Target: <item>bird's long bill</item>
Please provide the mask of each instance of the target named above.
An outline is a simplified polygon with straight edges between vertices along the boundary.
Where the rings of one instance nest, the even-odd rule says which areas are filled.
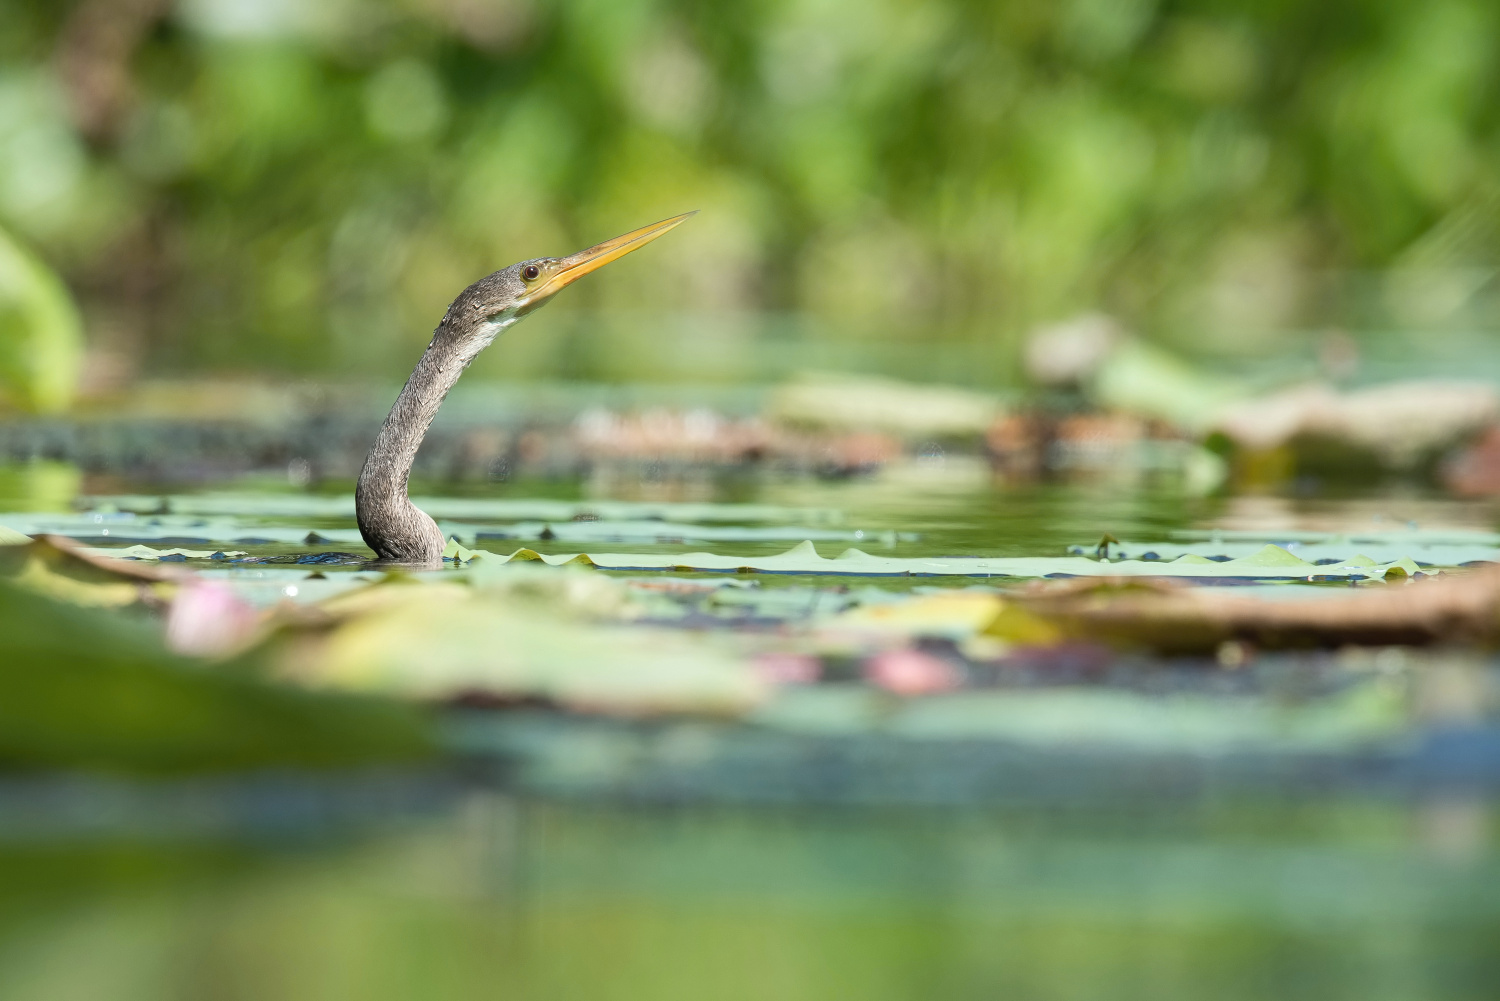
[[[587,274],[636,250],[666,233],[698,212],[694,210],[645,226],[564,258],[558,262],[558,269],[528,296],[529,302],[538,303]]]

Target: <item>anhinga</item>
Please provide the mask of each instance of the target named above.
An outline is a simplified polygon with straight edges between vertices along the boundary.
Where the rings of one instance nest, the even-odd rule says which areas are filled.
[[[382,426],[360,474],[356,494],[357,520],[364,540],[382,560],[425,565],[439,565],[447,542],[432,518],[415,506],[408,497],[409,474],[419,447],[444,398],[466,368],[499,333],[548,301],[556,292],[590,272],[633,251],[675,227],[695,213],[689,212],[636,230],[567,257],[527,260],[493,273],[469,286],[452,302]]]

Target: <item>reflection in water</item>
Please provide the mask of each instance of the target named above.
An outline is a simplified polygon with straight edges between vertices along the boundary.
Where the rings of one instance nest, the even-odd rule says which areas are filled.
[[[301,998],[808,998],[1487,998],[1500,968],[1493,944],[1500,929],[1500,860],[1469,805],[1412,809],[1388,803],[1226,805],[1172,811],[1013,813],[629,809],[533,803],[481,790],[437,819],[398,822],[343,846],[255,851],[181,846],[5,848],[2,877],[10,890],[0,962],[0,996],[22,999]],[[37,899],[35,872],[68,890]],[[1460,852],[1450,830],[1459,811],[1466,834]]]
[[[1355,498],[1323,499],[1299,499],[1267,495],[1243,495],[1227,498],[1212,522],[1212,527],[1233,531],[1265,532],[1283,530],[1337,533],[1389,533],[1407,529],[1489,531],[1496,525],[1494,504],[1488,502],[1419,495],[1408,490]]]

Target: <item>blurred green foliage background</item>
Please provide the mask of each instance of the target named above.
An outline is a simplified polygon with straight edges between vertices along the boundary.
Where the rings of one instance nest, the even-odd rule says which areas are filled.
[[[990,385],[1012,380],[1018,337],[1034,325],[1101,308],[1168,346],[1232,358],[1287,350],[1326,328],[1472,331],[1487,324],[1500,231],[1497,9],[1480,2],[1169,0],[758,0],[736,4],[675,0],[0,0],[0,225],[59,271],[78,297],[90,346],[89,380],[103,386],[146,373],[242,372],[400,378],[454,294],[475,277],[524,257],[565,253],[685,208],[704,212],[670,239],[586,282],[478,362],[486,374],[594,379],[748,379],[791,365],[845,363]]]

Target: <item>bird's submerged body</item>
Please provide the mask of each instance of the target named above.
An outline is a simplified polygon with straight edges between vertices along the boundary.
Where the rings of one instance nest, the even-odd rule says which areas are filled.
[[[356,491],[357,520],[365,542],[383,561],[426,566],[440,565],[447,540],[432,518],[413,504],[408,495],[410,471],[421,443],[447,394],[473,359],[501,333],[575,279],[641,246],[679,224],[694,213],[688,213],[621,236],[567,258],[526,261],[494,273],[469,286],[451,304],[383,424],[361,472]]]

